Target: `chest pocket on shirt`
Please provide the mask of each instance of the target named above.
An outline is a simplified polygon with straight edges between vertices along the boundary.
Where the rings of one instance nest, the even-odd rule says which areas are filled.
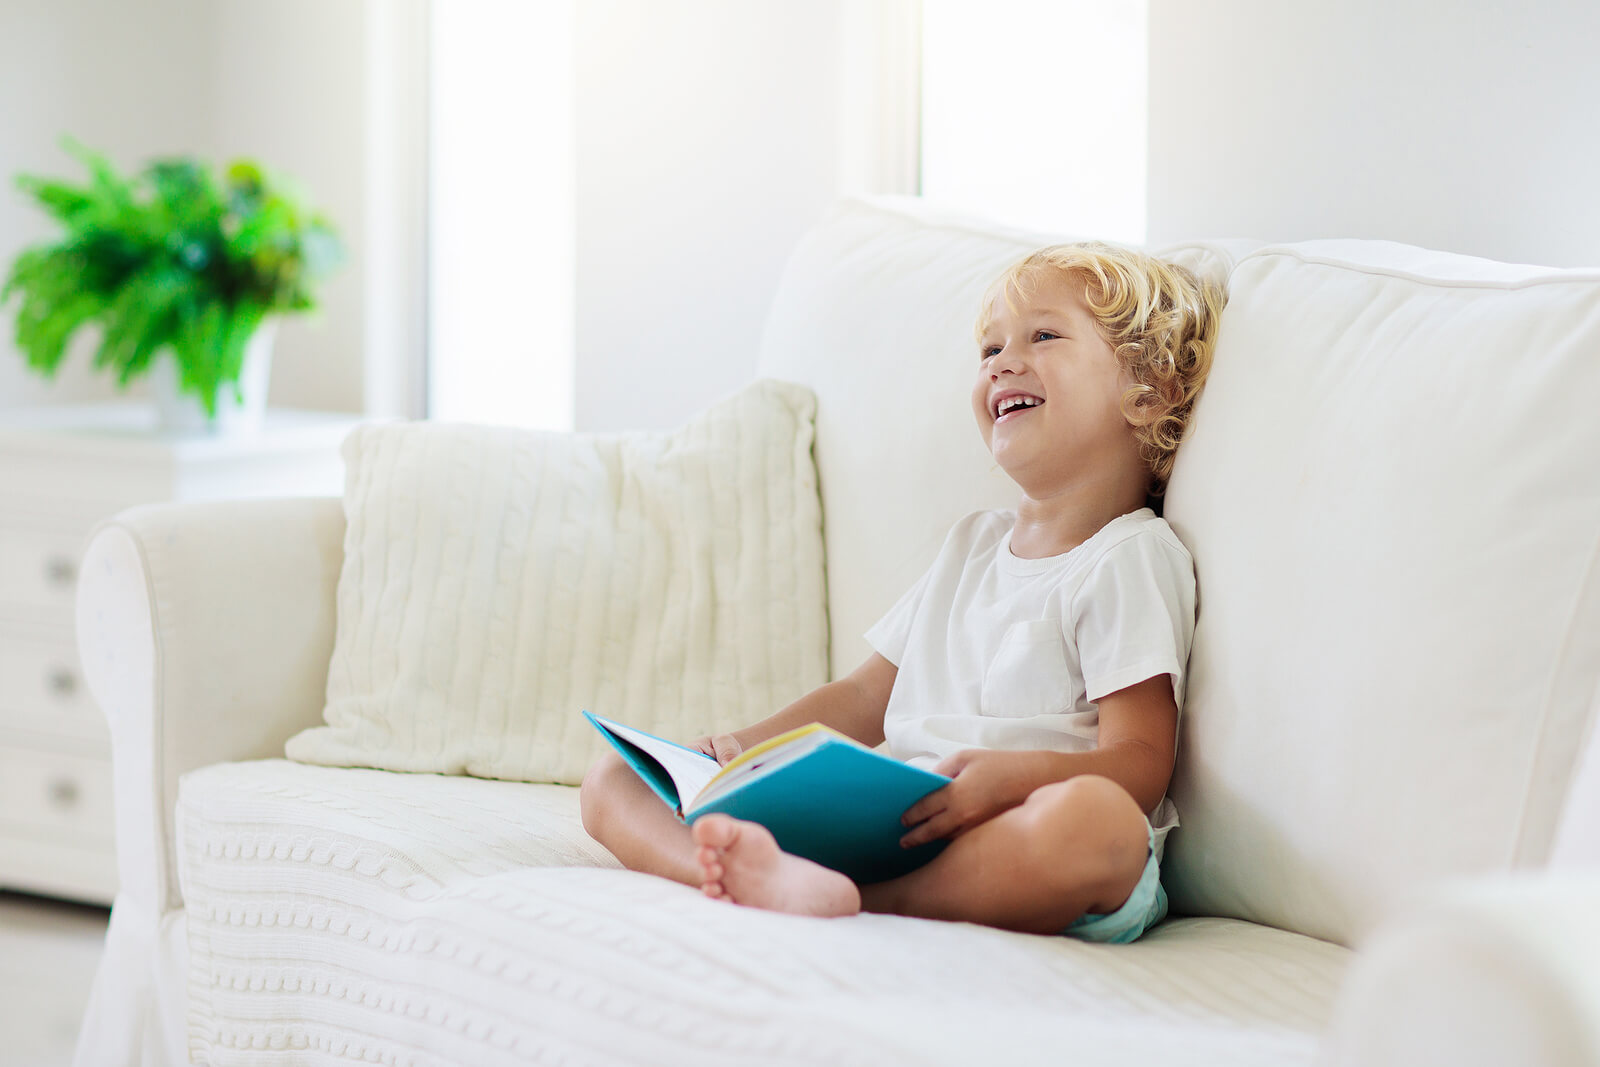
[[[1075,683],[1067,663],[1061,624],[1053,619],[1015,623],[1008,628],[987,669],[980,694],[980,713],[987,716],[1015,718],[1054,714],[1070,710],[1075,704]]]

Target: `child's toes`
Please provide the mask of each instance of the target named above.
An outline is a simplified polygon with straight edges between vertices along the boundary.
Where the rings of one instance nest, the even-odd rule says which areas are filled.
[[[697,820],[691,828],[694,840],[703,848],[710,848],[720,850],[730,847],[738,837],[738,825],[732,818],[721,814],[712,814]]]

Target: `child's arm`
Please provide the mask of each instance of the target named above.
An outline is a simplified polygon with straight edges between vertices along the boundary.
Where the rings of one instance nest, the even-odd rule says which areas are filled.
[[[1087,752],[964,750],[942,761],[936,771],[955,777],[951,784],[930,794],[908,809],[902,821],[912,829],[901,840],[905,847],[954,836],[1024,802],[1036,788],[1084,774],[1100,775],[1120,784],[1146,813],[1158,805],[1168,786],[1174,766],[1178,715],[1169,674],[1161,674],[1107,695],[1097,702],[1099,710],[1099,747]]]
[[[890,693],[898,668],[876,651],[854,671],[844,678],[818,687],[766,719],[732,733],[699,739],[691,745],[725,763],[742,752],[767,739],[817,721],[870,747],[884,741],[884,718]]]

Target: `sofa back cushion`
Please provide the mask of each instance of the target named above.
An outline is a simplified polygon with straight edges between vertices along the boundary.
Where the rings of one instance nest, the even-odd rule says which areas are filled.
[[[1600,674],[1600,481],[1594,470],[1600,451],[1600,272],[1504,264],[1384,242],[1335,240],[1260,248],[1234,268],[1213,371],[1172,474],[1164,515],[1197,559],[1199,610],[1173,795],[1183,820],[1167,849],[1166,878],[1175,911],[1238,916],[1348,944],[1415,889],[1439,877],[1543,865],[1550,850]]]
[[[1588,737],[1581,745],[1563,807],[1562,817],[1551,847],[1549,866],[1554,869],[1600,870],[1600,687],[1597,687],[1588,715]]]
[[[303,762],[576,784],[604,745],[579,711],[586,709],[673,739],[742,727],[826,681],[826,629],[819,497],[812,458],[814,398],[803,386],[763,380],[709,409],[675,433],[555,434],[485,426],[406,423],[362,427],[345,441],[347,527],[324,724],[291,738],[286,754]]]

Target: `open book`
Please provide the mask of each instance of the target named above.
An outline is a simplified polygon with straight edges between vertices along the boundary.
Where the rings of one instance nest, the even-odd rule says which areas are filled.
[[[933,859],[947,842],[934,841],[906,850],[898,842],[907,829],[899,822],[903,812],[922,797],[949,783],[948,777],[914,767],[868,748],[828,727],[814,723],[767,740],[722,766],[705,754],[586,712],[582,712],[657,795],[687,824],[708,813],[718,812],[766,826],[783,850],[838,870],[863,884],[897,877]]]

